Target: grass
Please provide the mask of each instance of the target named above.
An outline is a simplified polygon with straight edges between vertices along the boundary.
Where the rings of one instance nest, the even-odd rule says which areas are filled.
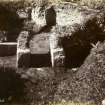
[[[63,2],[71,2],[76,3],[80,5],[83,5],[87,6],[91,8],[97,8],[105,6],[105,0],[49,0],[52,2],[58,2],[56,3]]]
[[[77,102],[69,101],[67,102],[63,101],[61,102],[55,103],[57,102],[53,103],[49,103],[48,105],[97,105],[89,102]],[[36,104],[32,103],[28,104],[17,104],[11,103],[13,104],[3,104],[6,105],[43,105],[41,104]]]
[[[57,2],[56,3],[67,1],[65,2],[73,2],[77,3],[81,5],[85,5],[90,7],[93,8],[97,8],[103,6],[105,4],[105,0],[50,0],[50,2],[55,2],[53,3]],[[56,103],[57,102],[48,104],[51,105],[95,105],[89,102],[84,102],[86,103],[81,102],[77,102],[69,101],[67,102],[63,100],[62,102]],[[0,0],[0,2],[10,2],[8,1],[12,2],[17,1],[15,2],[20,1],[27,1],[25,0]],[[29,103],[31,104],[4,104],[7,105],[37,105],[33,103]],[[15,63],[14,61],[16,60],[14,59],[10,59]],[[9,60],[6,65],[8,66],[9,64],[8,65]],[[12,63],[11,64],[12,66]]]
[[[105,0],[48,0],[48,2],[54,3],[67,2],[71,2],[76,3],[80,5],[84,5],[89,7],[92,8],[99,8],[105,6]],[[37,2],[37,0],[0,0],[0,2],[17,2],[26,3],[30,3],[34,1],[35,2]],[[42,0],[42,1],[43,1],[44,0]]]
[[[61,101],[63,102],[61,102],[50,104],[48,105],[96,105],[94,103],[88,102],[79,102],[81,101],[76,102],[72,101],[68,101],[68,102],[64,100]]]
[[[97,8],[105,5],[105,0],[81,0],[80,3],[82,5],[86,5],[92,8]]]

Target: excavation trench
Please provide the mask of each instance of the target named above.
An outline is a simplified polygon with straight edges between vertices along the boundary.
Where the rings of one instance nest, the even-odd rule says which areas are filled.
[[[29,63],[29,67],[45,67],[43,66],[51,67],[51,58],[50,43],[52,42],[48,41],[51,34],[50,31],[51,33],[52,26],[57,27],[57,31],[59,31],[59,32],[56,33],[56,30],[52,30],[57,34],[63,33],[64,37],[61,40],[61,42],[62,48],[65,54],[65,58],[64,67],[69,68],[73,68],[78,67],[82,65],[85,59],[89,54],[92,46],[91,45],[92,43],[95,44],[99,41],[103,41],[105,39],[103,29],[104,25],[104,17],[105,16],[101,17],[103,19],[102,24],[102,29],[97,22],[102,20],[100,19],[98,20],[96,13],[93,13],[94,15],[91,20],[90,18],[86,20],[86,22],[85,23],[82,19],[81,22],[81,23],[76,25],[73,23],[74,32],[72,33],[71,23],[71,19],[68,18],[68,16],[71,16],[72,19],[72,15],[68,13],[73,10],[68,11],[64,8],[60,8],[52,7],[46,10],[47,14],[45,17],[46,23],[46,25],[40,29],[38,33],[34,32],[40,27],[35,26],[35,24],[31,24],[32,28],[34,27],[36,29],[33,29],[27,30],[31,27],[27,26],[27,29],[24,29],[24,19],[20,18],[16,11],[17,10],[8,9],[8,6],[7,6],[0,4],[0,34],[0,41],[3,42],[17,42],[17,38],[18,38],[21,32],[25,30],[28,31],[29,35],[21,37],[20,45],[21,46],[25,46],[26,48],[26,43],[31,43],[29,46],[30,52],[27,53],[29,54],[23,54],[19,59],[20,65],[23,66],[21,65],[25,66],[24,64],[28,59],[25,58],[28,56],[30,56],[30,60],[25,64]],[[8,52],[7,56],[10,55],[17,53],[16,52],[16,46],[8,48],[4,45],[2,44],[0,48],[1,49],[2,49],[0,53],[1,56],[5,56],[6,54],[2,52]],[[64,23],[60,21],[60,16],[62,17],[63,15],[67,17],[63,18],[66,20],[70,20],[66,23]],[[85,20],[86,15],[84,12],[85,15],[84,15],[81,17]],[[62,25],[65,25],[66,28],[64,32],[63,27]],[[30,39],[24,39],[27,37],[29,38],[30,36],[34,37]],[[67,35],[69,36],[67,38],[66,34],[70,34],[71,31],[71,36]],[[58,8],[62,9],[63,11],[64,12],[58,11],[60,9]],[[60,31],[58,27],[62,27],[62,29]],[[68,14],[64,14],[65,10],[68,12],[66,13]],[[66,5],[64,5],[68,7],[67,9],[69,10],[70,8]],[[71,26],[66,26],[67,24]],[[52,18],[51,20],[50,22],[50,18]],[[81,11],[77,11],[80,12],[81,14]],[[72,22],[75,21],[74,19]],[[89,12],[90,11],[86,12],[89,13]],[[51,27],[50,29],[48,28]],[[10,46],[9,44],[8,47]],[[23,43],[22,41],[23,39]]]

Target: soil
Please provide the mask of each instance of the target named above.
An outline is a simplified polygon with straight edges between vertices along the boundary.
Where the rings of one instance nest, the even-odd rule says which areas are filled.
[[[51,68],[51,62],[49,48],[49,35],[44,33],[40,33],[40,34],[33,36],[29,43],[29,44],[31,51],[31,63],[32,67],[28,68],[16,68],[16,56],[17,55],[0,57],[0,83],[3,85],[0,85],[0,100],[4,100],[4,104],[6,101],[8,105],[9,105],[9,102],[14,102],[18,104],[26,104],[26,103],[30,104],[35,103],[36,105],[41,104],[47,105],[49,102],[53,102],[65,100],[67,101],[69,100],[78,101],[78,100],[85,101],[91,101],[97,104],[100,104],[105,97],[105,62],[105,46],[104,37],[102,33],[102,40],[95,40],[97,34],[96,34],[92,36],[94,38],[89,39],[91,35],[95,33],[89,34],[88,40],[89,40],[89,46],[83,46],[80,50],[80,43],[75,49],[73,46],[69,52],[67,48],[66,50],[68,51],[65,51],[67,55],[66,62],[68,63],[68,58],[73,61],[68,64],[67,63],[67,68],[72,63],[72,67],[68,69],[66,68]],[[77,34],[79,42],[80,42],[84,45],[85,38],[82,39],[84,40],[79,40],[79,35]],[[8,35],[15,32],[15,30],[11,32]],[[12,31],[12,29],[14,25],[10,27]],[[19,32],[21,28],[19,24]],[[64,44],[64,45],[68,45],[66,44],[67,39]],[[89,23],[89,28],[91,25],[89,21]],[[91,45],[90,43],[94,43],[95,44]],[[70,54],[72,54],[72,58],[71,56],[70,58]],[[11,42],[11,37],[9,37]],[[80,63],[77,65],[78,61]],[[83,37],[84,37],[84,33],[83,32]],[[95,29],[93,32],[96,31]],[[70,41],[69,39],[68,42]],[[63,47],[66,48],[65,46]],[[76,52],[75,54],[73,53]],[[72,53],[71,52],[72,49]]]
[[[16,55],[12,55],[14,56],[10,56],[0,57],[0,67],[4,66],[7,67],[14,67],[12,68],[16,67]]]

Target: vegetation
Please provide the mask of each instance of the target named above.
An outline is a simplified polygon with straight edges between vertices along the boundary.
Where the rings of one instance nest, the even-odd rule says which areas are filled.
[[[102,45],[100,44],[99,48],[102,47],[102,51],[101,51],[97,54],[97,53],[98,51],[94,51],[93,51],[91,56],[90,55],[87,61],[86,60],[85,68],[84,66],[79,69],[81,69],[79,73],[78,71],[76,76],[80,76],[79,77],[74,79],[78,79],[77,82],[85,83],[88,85],[89,81],[83,81],[81,82],[80,78],[82,73],[84,73],[83,76],[84,78],[85,76],[85,80],[89,80],[89,79],[94,82],[91,82],[93,88],[93,85],[99,92],[102,91],[102,90],[98,90],[98,88],[96,87],[101,86],[105,81],[102,81],[101,79],[103,79],[105,76],[104,76],[105,74],[104,70],[101,70],[104,72],[100,73],[101,69],[105,66],[103,63],[105,59],[104,56],[105,55],[104,52],[105,45]],[[0,94],[4,95],[0,98],[4,98],[5,95],[6,97],[5,98],[8,102],[8,98],[12,98],[8,96],[10,96],[18,98],[14,95],[23,95],[23,93],[21,91],[25,89],[23,88],[27,86],[24,86],[24,81],[21,81],[21,76],[14,71],[17,71],[13,68],[8,68],[0,67],[0,80],[2,84],[0,87]],[[89,6],[91,8],[97,8],[97,9],[105,6],[105,0],[48,0],[51,2],[56,3],[63,2],[70,2],[77,3],[81,5]],[[50,83],[45,81],[48,81],[46,80],[42,79],[44,80],[37,80],[37,88],[35,91],[37,93],[37,89],[39,90],[39,92],[46,89],[48,92],[50,90],[52,93],[55,93],[52,91],[55,90],[52,87],[52,86],[55,87]],[[78,102],[68,101],[63,100],[62,102],[56,103],[56,102],[52,104],[51,102],[49,105],[95,105],[89,102],[84,102],[86,103]],[[15,1],[15,2],[19,2],[19,7],[24,6],[21,4],[25,4],[30,1],[26,0],[1,0],[0,1],[1,2],[11,2],[13,3]],[[83,90],[84,88],[85,87],[80,88],[78,87],[82,85],[80,83],[77,88],[77,84],[73,81],[72,84],[74,85],[75,83],[75,91],[78,88],[78,90]],[[97,62],[96,61],[96,60],[93,62],[91,62],[91,58],[95,57],[94,59],[98,59]],[[31,84],[30,86],[29,84],[29,81],[27,80],[28,81],[27,85],[29,85],[28,87],[31,88]],[[30,104],[27,105],[35,105],[37,104],[30,103]],[[102,58],[99,56],[100,52],[101,52],[102,54],[101,53]],[[8,104],[11,105],[20,105],[18,104]],[[94,68],[95,69],[88,68],[89,66]],[[68,83],[64,80],[63,81],[64,83]],[[92,74],[91,75],[91,70],[94,73]],[[28,104],[19,104],[22,105],[26,105]],[[100,75],[103,78],[100,79]],[[4,87],[8,87],[6,89],[6,91]],[[68,81],[71,80],[69,77]],[[104,87],[103,85],[103,90],[104,90],[105,85]],[[95,52],[96,55],[95,56],[94,53],[94,52]],[[101,81],[103,82],[101,84],[100,80]],[[61,82],[60,86],[61,85],[63,87]],[[38,88],[39,85],[41,88]],[[98,49],[97,45],[96,48],[97,49]],[[90,72],[86,72],[86,70],[88,71]],[[90,77],[88,77],[88,73],[89,75]],[[32,88],[36,89],[34,87],[34,86]],[[53,90],[51,90],[50,89],[51,86],[51,89],[53,89]],[[56,83],[55,79],[54,82]],[[66,90],[68,90],[64,88],[66,87],[63,88]],[[14,60],[15,59],[11,60],[14,61]],[[57,83],[59,79],[58,78]],[[97,80],[97,81],[94,80],[98,79]],[[89,86],[91,86],[90,83]],[[97,86],[97,83],[99,85]],[[83,93],[85,93],[84,90]],[[17,92],[17,94],[14,93]],[[90,62],[89,64],[87,63]],[[48,89],[45,88],[47,87]],[[10,93],[8,92],[11,91]],[[101,95],[103,95],[105,96],[104,94]],[[29,0],[31,1],[33,0]],[[93,49],[95,50],[95,48]],[[95,61],[96,63],[94,63]],[[64,77],[63,79],[65,79]],[[98,80],[99,82],[97,82]],[[42,87],[43,85],[43,89]],[[66,88],[68,88],[67,86]],[[87,64],[89,65],[86,65]],[[25,81],[26,83],[26,80]],[[8,83],[10,84],[7,84]],[[95,84],[96,83],[96,86]],[[76,94],[76,91],[75,92]],[[98,92],[97,93],[98,95]]]
[[[71,101],[67,102],[63,101],[65,102],[61,101],[63,102],[55,103],[51,103],[47,105],[95,105],[95,104],[88,102],[80,103],[82,102],[75,102]],[[20,105],[18,104],[11,103],[13,104],[9,104],[10,105]],[[34,104],[32,103],[29,105],[36,105],[38,104]],[[20,104],[21,105],[28,105],[30,104]],[[3,104],[5,105],[9,105],[7,104]],[[41,105],[40,103],[39,105]]]
[[[68,2],[79,3],[77,4],[88,6],[92,8],[96,8],[103,7],[105,4],[105,0],[49,0],[47,1],[55,3],[64,2]],[[34,1],[36,2],[38,0],[0,0],[0,2],[15,2],[13,1],[18,2],[24,3],[29,2],[27,3],[31,2],[35,2]]]

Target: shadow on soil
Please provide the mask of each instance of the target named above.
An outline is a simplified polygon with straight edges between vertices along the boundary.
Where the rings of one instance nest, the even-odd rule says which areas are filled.
[[[83,63],[86,58],[90,53],[91,47],[92,49],[92,44],[94,44],[95,45],[98,41],[103,42],[105,39],[105,32],[103,32],[102,28],[99,27],[96,22],[97,21],[94,17],[94,19],[87,21],[83,29],[82,30],[79,26],[78,28],[78,25],[74,25],[75,29],[76,27],[78,31],[77,31],[71,36],[69,38],[65,37],[62,39],[62,44],[65,52],[66,58],[65,64],[67,68],[71,68],[80,67]],[[102,23],[104,27],[105,23]]]
[[[20,68],[21,67],[29,67],[33,68],[33,67],[37,68],[42,67],[51,67],[51,60],[50,53],[46,54],[34,54],[26,53],[28,54],[24,54],[20,57],[18,63]]]
[[[25,93],[24,92],[24,86],[25,88],[24,83],[24,79],[23,81],[18,73],[16,73],[16,68],[4,67],[0,67],[0,85],[1,83],[0,88],[0,100],[5,100],[2,102],[8,102],[12,100],[15,100],[16,102],[20,101],[21,97],[23,97]],[[1,101],[0,103],[2,103]]]
[[[31,59],[31,67],[51,67],[51,60],[50,53],[46,54],[33,54],[29,55],[32,57],[30,57]]]
[[[19,14],[17,14],[15,9],[13,9],[12,4],[6,3],[8,4],[4,3],[0,3],[0,31],[3,32],[1,31],[5,32],[4,36],[1,34],[0,33],[0,37],[6,37],[6,41],[11,42],[16,42],[16,40],[23,26],[23,19],[20,19],[18,15]]]

